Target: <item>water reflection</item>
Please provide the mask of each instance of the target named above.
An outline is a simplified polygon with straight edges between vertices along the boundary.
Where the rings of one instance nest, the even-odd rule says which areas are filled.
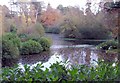
[[[83,46],[76,45],[76,47],[67,47],[63,45],[64,46],[60,46],[59,49],[56,45],[55,49],[53,46],[49,52],[45,52],[41,54],[37,55],[31,55],[27,57],[25,56],[26,57],[21,57],[21,61],[20,59],[19,64],[22,68],[24,64],[27,64],[31,66],[31,68],[35,66],[40,63],[43,63],[43,65],[45,68],[49,68],[51,64],[56,63],[56,61],[58,62],[62,61],[63,62],[67,60],[70,62],[66,65],[69,65],[67,66],[72,65],[85,64],[89,66],[93,65],[91,66],[93,66],[97,64],[96,61],[98,61],[100,59],[104,59],[106,61],[115,61],[115,58],[117,58],[117,55],[115,54],[110,54],[103,51],[98,50],[94,47],[96,46],[92,46],[92,47],[88,45],[88,47],[86,44],[86,48],[83,44]]]
[[[59,49],[64,51],[61,52],[61,56],[65,59],[67,60],[68,59],[70,63],[74,64],[72,65],[80,64],[84,64],[89,65],[94,62],[95,59],[97,62],[98,58],[98,57],[96,53],[94,53],[93,49],[87,48],[65,48],[63,49]]]
[[[116,53],[108,53],[104,51],[99,51],[98,54],[99,58],[104,60],[108,62],[112,62],[117,61],[118,57],[118,54]]]
[[[63,61],[63,62],[67,60],[69,61],[69,64],[74,64],[72,65],[79,64],[90,64],[90,60],[92,61],[90,57],[91,52],[90,48],[77,48],[73,47],[75,48],[71,47],[68,48],[64,47],[66,48],[60,47],[62,48],[58,47],[60,48],[51,48],[50,52],[45,52],[41,54],[35,55],[22,56],[19,62],[19,65],[22,65],[27,64],[31,66],[31,67],[35,66],[39,63],[44,63],[42,64],[46,67],[44,68],[48,68],[51,64],[56,63],[56,61],[61,62],[59,61]],[[97,59],[97,55],[96,57],[93,58]]]
[[[52,46],[51,47],[49,52],[44,52],[40,54],[35,55],[21,56],[21,57],[18,64],[19,64],[20,67],[23,67],[24,64],[27,64],[31,66],[31,68],[35,66],[39,63],[44,63],[42,64],[46,67],[44,68],[49,68],[51,64],[55,63],[56,61],[61,62],[59,61],[63,61],[63,62],[67,60],[69,61],[69,64],[68,65],[84,64],[89,65],[95,65],[98,63],[94,62],[100,60],[98,59],[103,59],[107,61],[115,61],[116,58],[117,60],[117,54],[111,54],[104,52],[106,51],[97,50],[94,45],[90,45],[85,42],[81,44],[81,42],[65,41],[59,36],[61,35],[51,34],[47,34],[48,37],[52,38],[53,42]]]
[[[41,69],[45,70],[43,69],[48,68],[52,65],[51,64],[58,62],[62,62],[61,61],[63,62],[63,60],[61,56],[58,55],[60,54],[55,53],[55,54],[51,56],[47,62],[38,61],[38,62],[31,64],[26,64],[31,67],[29,68],[31,69],[36,66],[38,65],[36,64],[40,64],[43,63],[44,68]],[[23,68],[24,64],[25,63],[19,62],[18,64],[20,68],[24,69],[24,66]]]
[[[31,65],[36,63],[39,62],[39,61],[44,63],[48,61],[51,55],[52,55],[50,51],[46,51],[48,52],[44,52],[40,54],[31,55],[27,55],[21,56],[20,61],[19,59],[19,63],[26,64],[27,64]]]

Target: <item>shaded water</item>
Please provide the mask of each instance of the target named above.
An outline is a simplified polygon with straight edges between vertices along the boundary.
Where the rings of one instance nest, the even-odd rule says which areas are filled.
[[[82,43],[78,41],[66,41],[57,34],[47,34],[48,37],[52,38],[53,43],[51,47],[49,52],[44,52],[40,54],[34,55],[25,56],[21,56],[21,57],[18,64],[22,67],[25,64],[27,64],[31,66],[31,67],[35,66],[39,63],[43,63],[44,66],[48,68],[49,68],[49,66],[57,61],[59,61],[57,62],[63,61],[63,62],[67,60],[69,61],[69,64],[74,64],[72,65],[79,64],[85,64],[90,65],[94,65],[97,63],[94,61],[98,61],[98,59],[103,59],[107,61],[113,61],[117,58],[116,54],[109,54],[103,51],[97,50],[95,47],[95,45],[90,45],[89,42],[85,43],[87,42],[82,42]]]

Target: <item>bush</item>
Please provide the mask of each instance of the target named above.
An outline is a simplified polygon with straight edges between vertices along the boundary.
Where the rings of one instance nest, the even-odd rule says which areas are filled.
[[[41,45],[42,44],[40,44],[37,42],[32,40],[28,40],[28,41],[22,43],[21,54],[24,54],[22,55],[27,54],[35,54],[39,53],[43,51],[43,49]]]
[[[30,40],[32,40],[40,38],[41,37],[36,35],[36,37],[34,36],[30,36],[29,34],[23,33],[24,34],[20,34],[18,35],[21,41],[24,42]]]
[[[36,29],[37,32],[38,30],[38,33],[42,36],[44,36],[45,32],[44,27],[41,25],[43,24],[37,23],[32,27]]]
[[[21,41],[23,42],[27,41],[31,39],[28,34],[22,33],[24,34],[20,34],[18,35]]]
[[[11,33],[7,33],[3,35],[1,39],[2,43],[2,48],[1,46],[2,50],[2,66],[3,66],[10,64],[8,65],[12,64],[10,65],[16,64],[14,63],[18,60],[19,56],[19,49],[21,45],[20,42],[21,44],[20,40],[16,34]]]
[[[50,33],[59,34],[60,32],[60,28],[54,27],[49,27],[45,29],[46,33]]]
[[[2,28],[4,32],[10,32],[11,31],[11,27],[17,24],[14,23],[14,19],[10,19],[5,17],[4,21],[2,25]]]
[[[48,51],[50,49],[51,43],[50,39],[43,37],[36,40],[36,41],[40,43],[43,49],[43,51]]]
[[[8,59],[12,59],[20,57],[19,56],[19,50],[17,46],[17,45],[14,44],[14,42],[8,39],[4,39],[3,37],[2,42],[2,59],[5,59],[3,58]]]
[[[2,38],[3,39],[9,40],[13,42],[13,44],[17,46],[19,49],[21,47],[21,43],[20,38],[16,35],[18,34],[11,33],[7,33],[3,35]]]
[[[10,32],[15,33],[17,33],[17,27],[16,29],[15,25],[10,25]]]
[[[118,42],[114,40],[111,40],[104,42],[98,45],[97,48],[105,50],[112,49],[117,49],[118,45]]]
[[[45,32],[44,27],[39,23],[37,23],[31,27],[31,30],[29,30],[28,37],[31,38],[36,38],[44,36]],[[32,29],[33,29],[33,30],[32,31]]]
[[[110,35],[108,31],[109,30],[104,29],[106,28],[101,25],[93,25],[95,26],[90,26],[86,27],[88,26],[82,27],[79,28],[79,33],[81,33],[82,38],[87,39],[106,39],[110,38],[109,34]]]
[[[17,33],[18,33],[19,36],[23,35],[21,36],[25,35],[27,36],[24,36],[23,40],[26,40],[32,38],[36,38],[44,36],[45,33],[44,28],[40,23],[37,23],[33,25],[28,27],[23,27],[19,28]]]
[[[73,23],[66,24],[66,22],[62,27],[61,25],[61,29],[65,37],[73,38],[86,39],[109,39],[110,37],[110,33],[103,25],[96,21],[95,23],[93,22],[91,22],[87,20],[85,23],[78,25],[76,25]]]
[[[69,38],[80,38],[81,36],[80,32],[79,34],[78,31],[74,30],[68,30],[64,31],[63,35],[64,33],[64,37]]]
[[[61,33],[63,33],[64,37],[69,38],[78,38],[82,35],[80,35],[78,30],[76,26],[75,25],[67,24],[66,23],[62,25],[61,28]]]
[[[116,64],[115,62],[116,66],[113,66],[113,63],[109,63],[99,62],[97,66],[93,67],[89,67],[85,65],[71,66],[71,68],[70,69],[65,67],[66,63],[65,65],[60,65],[62,64],[58,62],[53,64],[52,64],[49,69],[44,67],[42,64],[39,64],[31,69],[30,70],[30,66],[26,65],[24,65],[23,70],[24,68],[23,72],[22,69],[20,67],[16,66],[13,68],[2,68],[2,81],[31,81],[29,82],[36,81],[49,81],[47,82],[52,81],[56,81],[66,83],[70,81],[87,81],[85,82],[90,81],[119,81],[120,75],[120,66],[117,62]],[[45,68],[45,70],[41,70],[44,68]]]

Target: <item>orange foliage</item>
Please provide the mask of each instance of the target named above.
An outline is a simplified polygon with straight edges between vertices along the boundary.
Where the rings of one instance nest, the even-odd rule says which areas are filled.
[[[51,7],[51,9],[44,11],[40,17],[40,19],[43,24],[43,25],[50,26],[54,25],[57,20],[58,22],[58,20],[61,16],[60,17],[60,12],[56,9],[52,9]]]

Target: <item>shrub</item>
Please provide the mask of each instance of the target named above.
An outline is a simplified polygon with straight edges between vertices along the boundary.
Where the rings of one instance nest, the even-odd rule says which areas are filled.
[[[20,40],[16,34],[11,33],[7,33],[3,35],[1,39],[2,43],[1,49],[2,47],[1,51],[2,49],[2,66],[6,65],[7,64],[11,65],[10,64],[12,65],[15,64],[16,61],[18,60],[19,56]]]
[[[43,37],[36,40],[36,41],[40,43],[43,49],[43,51],[48,51],[50,49],[51,43],[50,39]]]
[[[30,36],[29,38],[28,34],[22,33],[24,34],[20,34],[18,35],[21,41],[24,42],[30,40]]]
[[[107,30],[101,25],[96,25],[92,26],[88,26],[80,27],[79,29],[79,33],[81,33],[82,38],[87,39],[106,39],[110,38],[109,35],[110,35],[108,31],[109,30]]]
[[[54,27],[49,27],[45,29],[46,33],[50,33],[59,34],[60,32],[60,28]]]
[[[118,45],[118,42],[114,40],[111,40],[104,42],[98,45],[97,48],[105,50],[112,49],[117,49]]]
[[[38,38],[44,36],[45,32],[44,27],[39,23],[37,23],[31,27],[33,30],[28,30],[30,31],[32,31],[28,33],[28,37],[29,39],[32,38]],[[34,29],[35,29],[35,30],[34,31]]]
[[[80,32],[79,34],[78,31],[74,30],[65,30],[64,33],[64,37],[69,38],[80,38],[81,36]]]
[[[5,59],[3,58],[8,59],[12,59],[20,57],[19,56],[19,50],[17,46],[17,45],[14,44],[14,42],[8,39],[4,39],[3,37],[2,42],[2,59]]]
[[[41,25],[43,24],[37,23],[32,27],[36,29],[36,31],[41,35],[39,36],[44,36],[45,32],[44,27]]]
[[[17,35],[26,35],[26,37],[24,37],[24,40],[27,40],[29,38],[36,38],[44,36],[45,33],[44,28],[40,23],[37,23],[33,25],[28,27],[23,27],[19,28],[17,33],[19,34]]]
[[[71,38],[80,38],[81,36],[81,34],[79,32],[78,27],[72,24],[63,24],[61,27],[61,33],[63,33],[64,37]]]
[[[9,40],[13,42],[13,44],[17,46],[19,49],[21,47],[21,43],[20,38],[16,35],[18,34],[11,33],[7,33],[3,35],[2,38],[3,39]]]
[[[66,63],[65,65],[61,65],[61,63],[57,63],[59,62],[52,64],[49,69],[44,67],[42,64],[39,64],[31,69],[30,70],[30,66],[26,65],[25,64],[23,68],[24,70],[23,72],[22,69],[20,67],[16,66],[13,68],[2,68],[2,81],[31,81],[29,82],[36,81],[53,81],[64,82],[66,83],[70,81],[87,81],[85,82],[90,81],[119,81],[120,75],[120,66],[117,62],[116,64],[115,62],[116,66],[113,66],[113,63],[106,63],[102,62],[98,63],[98,65],[94,67],[89,67],[85,65],[71,66],[71,68],[70,69],[65,67]],[[45,68],[45,70],[41,70],[44,68]]]
[[[27,54],[34,54],[42,52],[43,49],[41,45],[37,42],[32,40],[28,40],[28,41],[22,43],[21,54],[24,54],[22,55]]]
[[[10,25],[10,32],[15,33],[17,33],[17,27],[16,29],[15,25]]]
[[[15,25],[14,20],[15,19],[10,19],[5,17],[2,27],[3,31],[6,32],[10,32],[11,26]]]
[[[29,34],[23,33],[24,34],[20,34],[18,35],[21,41],[24,42],[30,40],[39,39],[41,37],[36,35],[36,37],[34,36],[30,36]]]

